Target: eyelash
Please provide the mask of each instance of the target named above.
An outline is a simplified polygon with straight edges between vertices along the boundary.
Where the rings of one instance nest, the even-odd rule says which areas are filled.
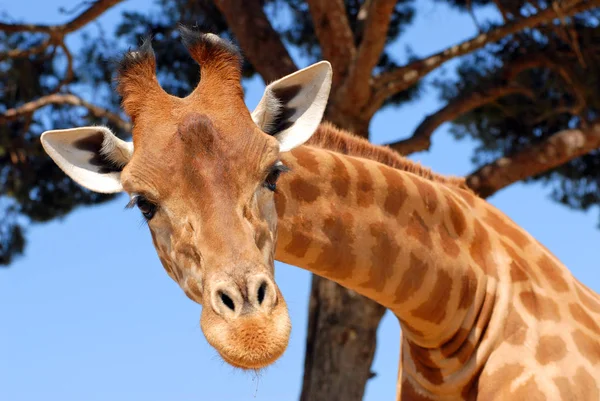
[[[132,208],[136,205],[140,210],[145,220],[147,221],[151,220],[154,216],[158,208],[156,204],[150,201],[142,195],[133,195],[130,200],[126,205],[126,209]],[[145,207],[150,208],[146,211],[144,211],[142,205],[147,206]]]
[[[284,173],[290,171],[290,168],[284,165],[280,162],[278,162],[272,166],[263,184],[263,186],[270,190],[274,192],[276,189],[276,183],[281,173]],[[275,175],[270,183],[269,179],[273,175]]]

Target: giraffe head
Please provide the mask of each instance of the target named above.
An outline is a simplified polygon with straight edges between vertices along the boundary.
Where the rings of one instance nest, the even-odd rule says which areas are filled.
[[[200,66],[200,82],[185,99],[169,95],[159,85],[156,75],[155,57],[149,42],[124,57],[118,72],[118,89],[124,110],[133,121],[132,143],[121,141],[106,127],[98,126],[48,131],[41,138],[44,149],[64,172],[81,185],[91,190],[104,193],[126,192],[130,198],[129,207],[137,206],[147,221],[155,248],[164,268],[190,298],[203,306],[200,325],[207,340],[230,365],[246,369],[258,369],[273,363],[286,350],[290,332],[290,322],[286,304],[274,280],[274,255],[277,231],[277,216],[274,203],[277,177],[286,169],[279,156],[307,141],[318,127],[326,105],[331,83],[331,68],[328,62],[320,62],[269,84],[256,109],[252,113],[245,106],[241,84],[241,56],[232,44],[212,34],[202,34],[181,27],[182,40],[192,57]]]

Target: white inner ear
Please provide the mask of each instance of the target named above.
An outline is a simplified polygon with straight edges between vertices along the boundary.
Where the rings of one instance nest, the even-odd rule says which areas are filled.
[[[96,192],[107,193],[114,193],[123,191],[120,178],[122,169],[129,161],[133,154],[133,143],[123,141],[114,135],[106,126],[91,126],[70,129],[46,131],[41,136],[41,142],[44,149],[59,167],[73,180],[84,187]]]
[[[282,78],[268,85],[261,100],[252,114],[252,118],[259,128],[266,132],[272,134],[280,141],[280,152],[286,152],[304,143],[312,136],[319,125],[326,107],[331,86],[332,71],[330,63],[326,61],[321,61]],[[281,99],[278,93],[297,92],[289,99]]]

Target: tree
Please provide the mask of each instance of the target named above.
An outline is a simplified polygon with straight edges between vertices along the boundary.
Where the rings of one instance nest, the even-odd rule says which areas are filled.
[[[334,67],[334,81],[325,119],[368,138],[370,120],[382,107],[397,107],[418,96],[425,76],[450,60],[460,61],[456,77],[434,82],[446,106],[425,118],[412,135],[389,145],[403,155],[427,150],[437,126],[452,121],[455,138],[470,136],[480,144],[474,158],[477,169],[467,177],[468,184],[484,198],[519,180],[542,180],[554,186],[553,198],[570,206],[583,209],[599,204],[597,171],[600,134],[598,84],[598,0],[572,0],[559,2],[508,0],[446,0],[449,4],[475,16],[474,8],[495,7],[501,20],[475,21],[481,32],[478,36],[426,58],[417,59],[408,52],[403,56],[410,61],[400,66],[397,54],[389,53],[389,45],[398,39],[418,11],[412,1],[368,0],[213,0],[157,0],[155,10],[124,14],[114,37],[84,37],[81,50],[72,55],[63,39],[120,1],[98,0],[63,26],[0,24],[2,49],[3,99],[0,157],[3,198],[9,203],[3,212],[12,217],[0,226],[0,255],[5,263],[23,250],[22,217],[41,222],[64,215],[77,206],[99,203],[110,199],[84,191],[65,178],[40,151],[37,138],[42,130],[93,122],[108,123],[126,137],[130,125],[118,108],[118,100],[111,86],[113,66],[105,61],[116,59],[125,46],[137,46],[141,37],[151,34],[159,62],[159,79],[168,92],[184,96],[197,81],[197,69],[178,42],[177,23],[191,24],[227,37],[239,45],[245,56],[244,77],[258,74],[267,82],[298,69],[288,50],[298,49],[306,60],[328,59]],[[376,332],[385,308],[327,280],[313,277],[302,399],[361,399],[374,355]],[[91,104],[80,94],[91,88],[98,94]]]

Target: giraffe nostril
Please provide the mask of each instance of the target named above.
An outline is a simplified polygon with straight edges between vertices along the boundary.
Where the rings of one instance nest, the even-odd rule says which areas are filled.
[[[268,283],[264,282],[259,286],[258,291],[257,298],[259,305],[263,302],[267,288],[267,284]]]
[[[220,292],[220,298],[223,303],[224,304],[230,309],[233,311],[235,311],[235,305],[232,299],[226,294],[222,292]]]

